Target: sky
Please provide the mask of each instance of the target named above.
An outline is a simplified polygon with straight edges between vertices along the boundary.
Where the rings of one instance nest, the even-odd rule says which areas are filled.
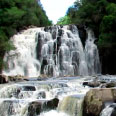
[[[41,0],[42,5],[44,9],[45,10],[47,15],[49,19],[53,21],[54,24],[56,24],[57,20],[61,17],[65,16],[66,12],[70,6],[72,6],[75,1],[76,0]]]

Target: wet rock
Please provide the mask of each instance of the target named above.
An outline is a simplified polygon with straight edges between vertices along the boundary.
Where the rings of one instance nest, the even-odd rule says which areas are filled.
[[[22,91],[36,91],[36,88],[33,86],[22,86]]]
[[[62,36],[64,33],[65,32],[61,29],[59,29],[58,32],[58,36]]]
[[[38,32],[37,39],[38,39],[37,42],[38,40],[36,48],[37,54],[37,59],[40,60],[41,58],[41,52],[43,43],[42,38],[43,35],[39,33]]]
[[[42,110],[42,102],[38,102],[36,101],[31,103],[30,102],[28,109],[28,116],[34,116],[39,115]]]
[[[46,111],[57,108],[59,102],[60,101],[56,98],[53,99],[48,101],[35,101],[29,104],[28,111],[28,116],[34,116],[39,115],[42,111]]]
[[[49,27],[45,27],[44,30],[46,32],[50,31],[49,30]]]
[[[99,86],[102,88],[109,88],[116,87],[116,82],[110,82],[108,83],[103,83]]]
[[[8,83],[8,77],[4,75],[0,74],[0,84]]]
[[[83,82],[83,86],[88,86],[88,83],[90,82]]]
[[[11,81],[15,81],[15,82],[19,81],[23,81],[24,78],[27,78],[21,75],[17,75],[15,76],[8,76],[8,81],[10,82]]]
[[[115,102],[116,100],[116,89],[110,89],[106,88],[108,89],[91,89],[86,95],[84,99],[83,114],[83,116],[99,116],[99,115],[102,110],[104,106],[105,102],[111,101]]]
[[[18,81],[23,81],[24,78],[27,78],[21,75],[10,76],[2,75],[1,73],[0,78],[0,84],[2,84],[15,81],[17,82]]]
[[[44,69],[47,64],[48,64],[47,59],[45,56],[42,61],[41,68],[41,74],[44,74]]]
[[[52,36],[53,39],[56,39],[56,35],[57,35],[56,31],[53,31]]]
[[[98,81],[93,81],[91,82],[83,82],[83,86],[96,87],[100,86],[101,83]]]
[[[84,25],[77,25],[77,26],[79,32],[79,36],[81,39],[83,46],[85,46],[85,43],[87,36],[86,30]]]
[[[44,108],[45,110],[56,109],[58,105],[59,101],[59,99],[57,98],[55,98],[51,100],[46,102],[44,105]]]
[[[114,82],[110,82],[112,83],[107,83],[106,86],[106,88],[116,87],[116,83]]]
[[[97,81],[92,81],[94,82],[89,82],[88,85],[90,87],[96,87],[100,86],[101,83]]]

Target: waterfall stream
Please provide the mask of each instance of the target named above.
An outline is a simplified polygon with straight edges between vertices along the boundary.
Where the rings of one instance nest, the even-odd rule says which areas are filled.
[[[90,77],[67,77],[63,77],[61,78],[52,78],[45,81],[35,81],[23,82],[5,85],[6,86],[1,85],[0,94],[0,116],[51,116],[57,115],[60,116],[81,116],[82,110],[81,106],[82,104],[83,98],[86,93],[89,89],[88,87],[84,87],[82,84],[83,81],[88,78],[89,81],[92,78]]]
[[[92,32],[93,31],[88,30],[87,32],[88,36],[87,41],[86,39],[85,50],[79,37],[79,36],[77,27],[75,25],[71,25],[69,26],[62,26],[64,27],[59,26],[55,26],[43,28],[31,28],[23,31],[12,37],[11,40],[15,46],[16,49],[11,51],[5,55],[4,60],[7,64],[7,68],[3,70],[3,74],[8,75],[18,75],[18,74],[29,77],[37,77],[41,75],[53,76],[57,77],[60,76],[64,76],[71,75],[69,76],[82,75],[94,75],[99,74],[101,73],[99,60],[99,56],[97,48],[98,47],[94,44],[95,38]]]

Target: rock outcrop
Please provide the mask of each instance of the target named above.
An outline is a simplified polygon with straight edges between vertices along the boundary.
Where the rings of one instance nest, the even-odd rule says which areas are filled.
[[[26,77],[20,75],[12,76],[8,76],[0,74],[0,84],[2,84],[10,82],[15,82],[22,81],[26,79]]]
[[[52,99],[47,101],[35,101],[30,103],[28,107],[28,116],[32,116],[39,115],[42,111],[46,111],[57,108],[59,101],[57,98]]]
[[[106,88],[108,89],[91,89],[86,95],[84,99],[83,114],[83,116],[99,116],[100,113],[104,107],[104,104],[109,101],[115,102],[116,100],[116,89],[111,88],[113,89],[108,88],[110,89]]]

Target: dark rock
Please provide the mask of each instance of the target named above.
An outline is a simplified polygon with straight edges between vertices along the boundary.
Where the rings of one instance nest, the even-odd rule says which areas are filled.
[[[83,82],[83,86],[88,86],[88,83],[90,82]]]
[[[0,74],[0,84],[8,83],[8,77],[4,75]]]
[[[62,36],[64,33],[65,32],[61,29],[59,29],[58,32],[58,36]]]
[[[48,58],[44,57],[41,65],[41,74],[44,74],[44,69],[47,64],[48,64],[47,59]]]
[[[12,82],[15,81],[16,82],[23,81],[23,80],[25,77],[21,75],[17,75],[13,76],[8,76],[8,82]]]
[[[60,25],[60,28],[63,28],[63,25]]]
[[[37,54],[37,59],[40,60],[41,58],[41,52],[43,43],[42,38],[43,34],[42,36],[39,32],[37,38],[37,42],[38,40],[36,48]]]
[[[48,101],[35,101],[29,104],[28,111],[28,116],[35,116],[40,114],[41,112],[51,110],[57,108],[59,102],[60,101],[56,98],[53,99]]]
[[[110,82],[112,83],[106,83],[106,88],[108,88],[115,87],[116,85],[116,83],[114,82]]]
[[[91,82],[83,82],[83,86],[96,87],[100,86],[101,83],[98,81],[93,81]]]
[[[22,86],[22,91],[36,91],[36,88],[33,86]]]
[[[42,110],[42,102],[38,102],[36,101],[31,103],[30,102],[28,109],[28,116],[34,116],[39,115]]]
[[[44,105],[44,107],[46,110],[53,109],[57,108],[59,101],[59,99],[57,98],[55,98],[51,100],[46,102]]]
[[[44,30],[46,32],[50,31],[49,30],[49,27],[45,27]]]
[[[101,83],[97,81],[92,81],[94,82],[89,82],[88,85],[90,87],[96,87],[100,86]]]
[[[53,39],[56,39],[56,31],[53,31],[52,36]]]
[[[85,43],[87,36],[86,30],[84,25],[77,25],[78,30],[79,34],[79,36],[81,39],[83,46],[85,46]]]

